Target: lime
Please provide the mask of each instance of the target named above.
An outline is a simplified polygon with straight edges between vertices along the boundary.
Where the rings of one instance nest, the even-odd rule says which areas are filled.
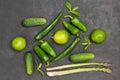
[[[54,33],[53,38],[54,41],[59,44],[66,44],[69,40],[70,36],[68,32],[66,30],[62,29],[60,30],[58,30]]]
[[[26,46],[26,41],[24,37],[18,36],[16,38],[15,36],[12,40],[11,45],[14,50],[18,51],[22,51]]]
[[[91,34],[91,40],[96,43],[101,43],[105,41],[106,39],[106,33],[103,29],[99,28],[98,28],[94,30],[93,31]]]

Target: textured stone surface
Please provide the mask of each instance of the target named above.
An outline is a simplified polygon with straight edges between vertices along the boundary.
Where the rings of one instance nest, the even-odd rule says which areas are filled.
[[[118,0],[69,0],[73,5],[74,6],[78,5],[79,6],[79,10],[81,14],[80,18],[82,19],[87,26],[89,31],[86,33],[89,37],[91,31],[96,28],[100,27],[106,30],[107,34],[107,41],[102,44],[98,45],[93,43],[89,49],[87,51],[94,52],[96,56],[94,60],[93,61],[109,62],[113,64],[112,68],[113,72],[113,74],[108,74],[100,72],[96,72],[82,73],[75,74],[58,77],[47,77],[49,76],[42,77],[36,72],[31,76],[29,76],[25,74],[24,58],[24,52],[30,50],[32,51],[32,46],[38,43],[32,43],[35,34],[52,21],[61,9],[65,9],[65,14],[67,14],[67,11],[65,7],[65,2],[68,0],[11,0],[0,0],[0,80],[120,80],[120,52],[120,1]],[[46,25],[38,27],[28,28],[24,28],[21,24],[22,19],[26,17],[44,17],[48,20]],[[18,35],[23,35],[27,40],[28,44],[25,50],[20,52],[13,51],[10,46],[11,39]],[[51,37],[56,30],[59,29],[64,29],[64,28],[61,22],[55,27],[55,28],[48,36],[43,39],[45,39],[49,40],[53,45],[58,53],[58,54],[67,47],[68,44],[72,41],[74,37],[72,35],[71,37],[71,41],[67,44],[64,46],[55,45],[51,39]],[[55,63],[52,63],[51,66],[60,65],[69,63],[68,58],[68,57],[65,58]],[[73,52],[82,52],[83,50],[80,42],[76,48],[75,48]]]

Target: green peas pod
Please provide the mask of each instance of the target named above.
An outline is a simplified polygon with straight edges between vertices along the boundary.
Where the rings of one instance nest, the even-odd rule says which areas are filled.
[[[53,57],[56,57],[56,53],[54,49],[51,44],[47,41],[43,40],[40,40],[41,45],[40,43],[41,50],[42,49],[49,55]]]

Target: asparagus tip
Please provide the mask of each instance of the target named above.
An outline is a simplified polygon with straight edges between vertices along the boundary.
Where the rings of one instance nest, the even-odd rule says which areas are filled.
[[[112,70],[108,68],[104,68],[103,71],[111,74],[112,72]]]
[[[112,64],[107,64],[108,66],[112,66]]]

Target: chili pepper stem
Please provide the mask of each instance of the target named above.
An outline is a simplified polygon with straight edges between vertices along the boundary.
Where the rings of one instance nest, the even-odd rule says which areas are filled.
[[[45,66],[47,67],[51,64],[49,62],[46,62]]]
[[[91,62],[89,63],[83,63],[71,64],[58,66],[49,68],[46,68],[47,71],[56,70],[64,69],[69,68],[75,67],[86,66],[96,65],[99,66],[103,66],[107,67],[108,66],[112,66],[112,64],[107,63],[95,62]]]
[[[77,68],[75,69],[67,70],[57,71],[47,72],[47,75],[50,76],[60,76],[69,74],[78,73],[84,72],[97,71],[109,73],[112,73],[112,70],[108,68]]]
[[[73,19],[73,17],[69,15],[67,15],[63,17]]]
[[[42,43],[45,41],[43,40],[38,41],[41,43]]]

